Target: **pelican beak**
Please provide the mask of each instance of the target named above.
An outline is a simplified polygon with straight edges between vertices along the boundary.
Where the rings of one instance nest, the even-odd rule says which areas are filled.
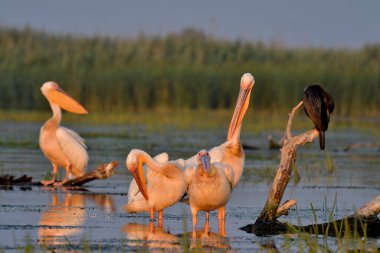
[[[54,103],[59,105],[59,106],[67,111],[74,113],[81,114],[88,114],[88,111],[79,103],[73,98],[60,88],[56,88],[48,93],[47,95],[50,100]]]
[[[232,119],[229,126],[227,140],[228,141],[234,136],[236,129],[240,126],[245,113],[247,109],[249,104],[249,100],[251,92],[253,86],[252,86],[244,90],[241,87],[238,98],[233,115]]]
[[[148,199],[148,195],[146,185],[146,183],[143,170],[142,163],[139,158],[137,169],[136,167],[135,167],[131,169],[130,170],[142,194],[147,201]]]
[[[204,154],[201,158],[201,162],[203,166],[203,167],[208,174],[210,175],[211,171],[210,170],[210,161],[209,156],[205,155]]]

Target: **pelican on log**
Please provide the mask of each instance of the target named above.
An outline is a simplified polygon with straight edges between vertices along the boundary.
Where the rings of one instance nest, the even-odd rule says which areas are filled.
[[[53,175],[51,180],[42,180],[41,183],[46,186],[53,184],[56,186],[60,186],[67,182],[70,179],[84,175],[88,162],[88,155],[86,150],[86,146],[83,139],[74,131],[60,125],[62,117],[61,108],[67,111],[78,114],[88,114],[87,110],[73,98],[61,89],[57,83],[49,81],[44,83],[41,88],[42,94],[45,96],[49,103],[53,113],[52,117],[44,123],[40,130],[39,143],[41,149],[43,153],[51,163],[53,167]],[[58,170],[59,166],[65,168],[66,172],[64,179],[60,182],[56,182]]]

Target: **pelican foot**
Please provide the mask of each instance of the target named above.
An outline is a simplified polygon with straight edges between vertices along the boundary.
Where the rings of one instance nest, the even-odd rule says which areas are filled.
[[[64,185],[68,180],[64,180],[60,182],[54,182],[53,186],[54,185],[56,187],[60,187]]]
[[[45,186],[47,186],[51,185],[55,183],[55,182],[54,178],[53,180],[41,180],[40,183]]]

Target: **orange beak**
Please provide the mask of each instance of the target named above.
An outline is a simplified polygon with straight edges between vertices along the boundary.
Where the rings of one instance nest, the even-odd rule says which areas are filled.
[[[148,196],[144,174],[142,163],[139,158],[137,169],[136,167],[130,169],[130,171],[134,178],[142,194],[146,200],[148,200]]]
[[[81,114],[88,114],[88,111],[80,104],[73,98],[61,89],[57,87],[57,89],[50,91],[47,95],[49,100],[50,100],[54,103],[59,105],[59,106],[67,111],[74,113]]]
[[[249,100],[252,88],[252,87],[245,90],[241,89],[240,90],[238,98],[234,112],[232,119],[229,126],[228,132],[227,141],[231,139],[234,135],[236,130],[241,124],[243,118],[247,109],[249,104]]]

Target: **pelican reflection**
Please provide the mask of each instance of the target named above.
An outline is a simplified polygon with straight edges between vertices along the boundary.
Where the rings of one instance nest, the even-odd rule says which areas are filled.
[[[210,231],[208,222],[206,222],[204,228],[193,233],[191,232],[177,235],[173,234],[161,227],[156,227],[154,223],[144,224],[130,223],[123,226],[121,230],[127,235],[127,246],[136,249],[142,249],[148,252],[183,252],[185,249],[185,240],[187,239],[188,245],[191,249],[200,250],[200,252],[216,249],[220,250],[221,249],[225,252],[232,252],[231,247],[227,238],[217,233]]]
[[[115,207],[111,197],[103,194],[78,194],[68,193],[64,194],[63,199],[59,198],[57,193],[53,193],[52,198],[51,207],[41,215],[39,223],[38,236],[40,244],[51,245],[56,245],[67,244],[68,237],[80,235],[82,233],[83,225],[86,219],[86,201],[89,200],[102,208],[105,212],[114,212]]]
[[[155,227],[154,223],[150,222],[149,224],[143,224],[131,223],[127,224],[122,227],[122,231],[126,234],[128,240],[127,245],[134,248],[144,248],[145,251],[148,247],[148,252],[162,252],[163,250],[171,252],[181,252],[182,248],[180,244],[180,238],[163,229],[161,226]]]

